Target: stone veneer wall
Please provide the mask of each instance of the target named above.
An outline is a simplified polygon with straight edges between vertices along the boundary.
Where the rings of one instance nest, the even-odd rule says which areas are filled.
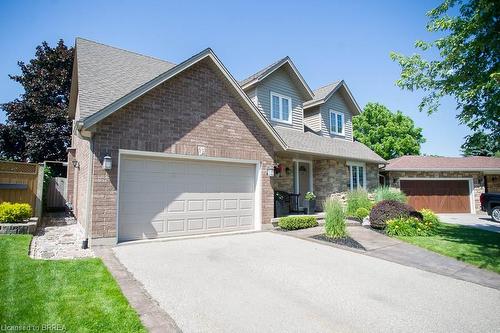
[[[389,183],[388,185],[398,188],[400,188],[400,178],[428,178],[432,181],[432,178],[472,178],[473,180],[474,194],[475,208],[477,214],[481,213],[480,202],[480,194],[485,192],[484,183],[484,174],[481,172],[450,171],[442,172],[419,171],[392,171],[387,174]]]
[[[345,160],[338,160],[330,159],[326,160],[313,160],[313,188],[316,195],[319,209],[323,201],[328,197],[333,196],[343,200],[345,199],[345,195],[349,190],[349,177],[348,168]],[[284,168],[283,174],[271,178],[272,186],[274,190],[284,191],[292,193],[294,189],[293,182],[293,160],[290,158],[281,158],[277,157],[276,162],[282,164]],[[378,177],[378,165],[374,164],[366,164],[366,174],[368,190],[372,190],[377,187],[379,182]],[[286,174],[286,168],[289,168],[290,172]]]
[[[273,177],[271,177],[271,184],[274,191],[282,191],[292,193],[294,189],[293,180],[293,160],[290,158],[283,158],[277,157],[275,160],[276,163],[283,165],[283,171],[280,175],[276,175]],[[286,168],[288,168],[289,172],[286,172]]]
[[[491,192],[500,193],[500,175],[487,175],[486,178],[488,192]]]
[[[318,160],[313,163],[314,175],[313,179],[314,185],[314,189],[317,196],[317,201],[320,205],[327,197],[333,196],[344,202],[346,193],[350,190],[349,185],[349,172],[346,160]],[[366,176],[367,190],[371,191],[379,185],[379,169],[377,164],[366,163]]]

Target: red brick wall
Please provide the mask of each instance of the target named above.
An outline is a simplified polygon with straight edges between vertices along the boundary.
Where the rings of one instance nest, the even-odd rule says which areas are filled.
[[[266,168],[273,163],[274,150],[267,133],[258,126],[249,110],[244,109],[236,94],[226,84],[208,60],[204,60],[177,76],[164,83],[127,105],[98,124],[94,139],[94,157],[92,218],[92,238],[116,237],[116,199],[118,160],[118,149],[127,149],[197,155],[197,145],[206,146],[206,156],[258,160],[263,161],[262,174],[262,222],[267,224],[273,216],[273,192],[269,178],[266,174]],[[113,158],[113,169],[108,171],[102,169],[102,159],[107,153]]]

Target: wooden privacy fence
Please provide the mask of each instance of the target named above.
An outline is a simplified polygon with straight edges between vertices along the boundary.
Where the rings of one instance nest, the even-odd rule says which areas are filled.
[[[43,173],[43,168],[37,164],[29,163],[24,163],[4,161],[0,161],[0,202],[29,203],[33,209],[33,215],[40,217],[42,210]]]
[[[55,177],[50,180],[47,191],[46,196],[46,206],[47,210],[60,210],[65,208],[66,204],[67,183],[67,179],[63,177]]]

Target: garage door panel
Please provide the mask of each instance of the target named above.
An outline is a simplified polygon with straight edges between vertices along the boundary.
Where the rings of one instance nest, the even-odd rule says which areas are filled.
[[[254,228],[254,210],[255,166],[235,163],[221,163],[166,159],[142,160],[122,158],[120,168],[119,206],[119,239],[124,240],[185,235],[250,229]]]
[[[430,180],[400,180],[400,186],[402,191],[407,195],[409,204],[417,209],[427,208],[439,213],[471,213],[469,180]]]

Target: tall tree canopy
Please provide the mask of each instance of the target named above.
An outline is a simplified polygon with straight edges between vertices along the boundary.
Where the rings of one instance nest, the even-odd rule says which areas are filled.
[[[500,157],[500,138],[498,137],[496,138],[491,135],[488,135],[482,132],[477,132],[472,135],[468,136],[466,142],[461,146],[464,156],[495,156]]]
[[[68,116],[68,108],[73,57],[73,49],[67,47],[61,39],[53,49],[45,42],[36,47],[35,58],[28,63],[18,62],[21,71],[21,75],[9,75],[10,78],[23,86],[24,92],[19,98],[0,106],[7,114],[6,124],[0,124],[0,158],[21,161],[41,162],[45,160],[66,160],[66,149],[70,143],[71,126]]]
[[[465,152],[480,151],[487,147],[478,147],[474,145],[485,141],[476,139],[484,134],[491,136],[490,141],[499,143],[500,137],[500,1],[484,0],[445,0],[442,4],[427,13],[429,19],[427,30],[438,35],[437,39],[431,42],[416,41],[415,47],[423,52],[428,51],[439,54],[436,60],[426,60],[419,54],[407,56],[392,52],[390,57],[399,63],[402,69],[401,76],[397,83],[399,87],[409,90],[423,90],[426,94],[418,107],[430,113],[435,112],[440,107],[440,100],[443,96],[450,95],[456,98],[459,112],[457,118],[472,129],[475,133],[467,137],[463,148]],[[454,5],[459,10],[457,15],[448,14]]]
[[[420,145],[425,142],[421,128],[416,127],[412,119],[399,111],[393,113],[386,106],[376,103],[369,103],[364,107],[364,112],[357,116],[353,117],[353,121],[354,135],[355,139],[365,144],[385,159],[390,159],[405,155],[416,155],[420,154]]]

